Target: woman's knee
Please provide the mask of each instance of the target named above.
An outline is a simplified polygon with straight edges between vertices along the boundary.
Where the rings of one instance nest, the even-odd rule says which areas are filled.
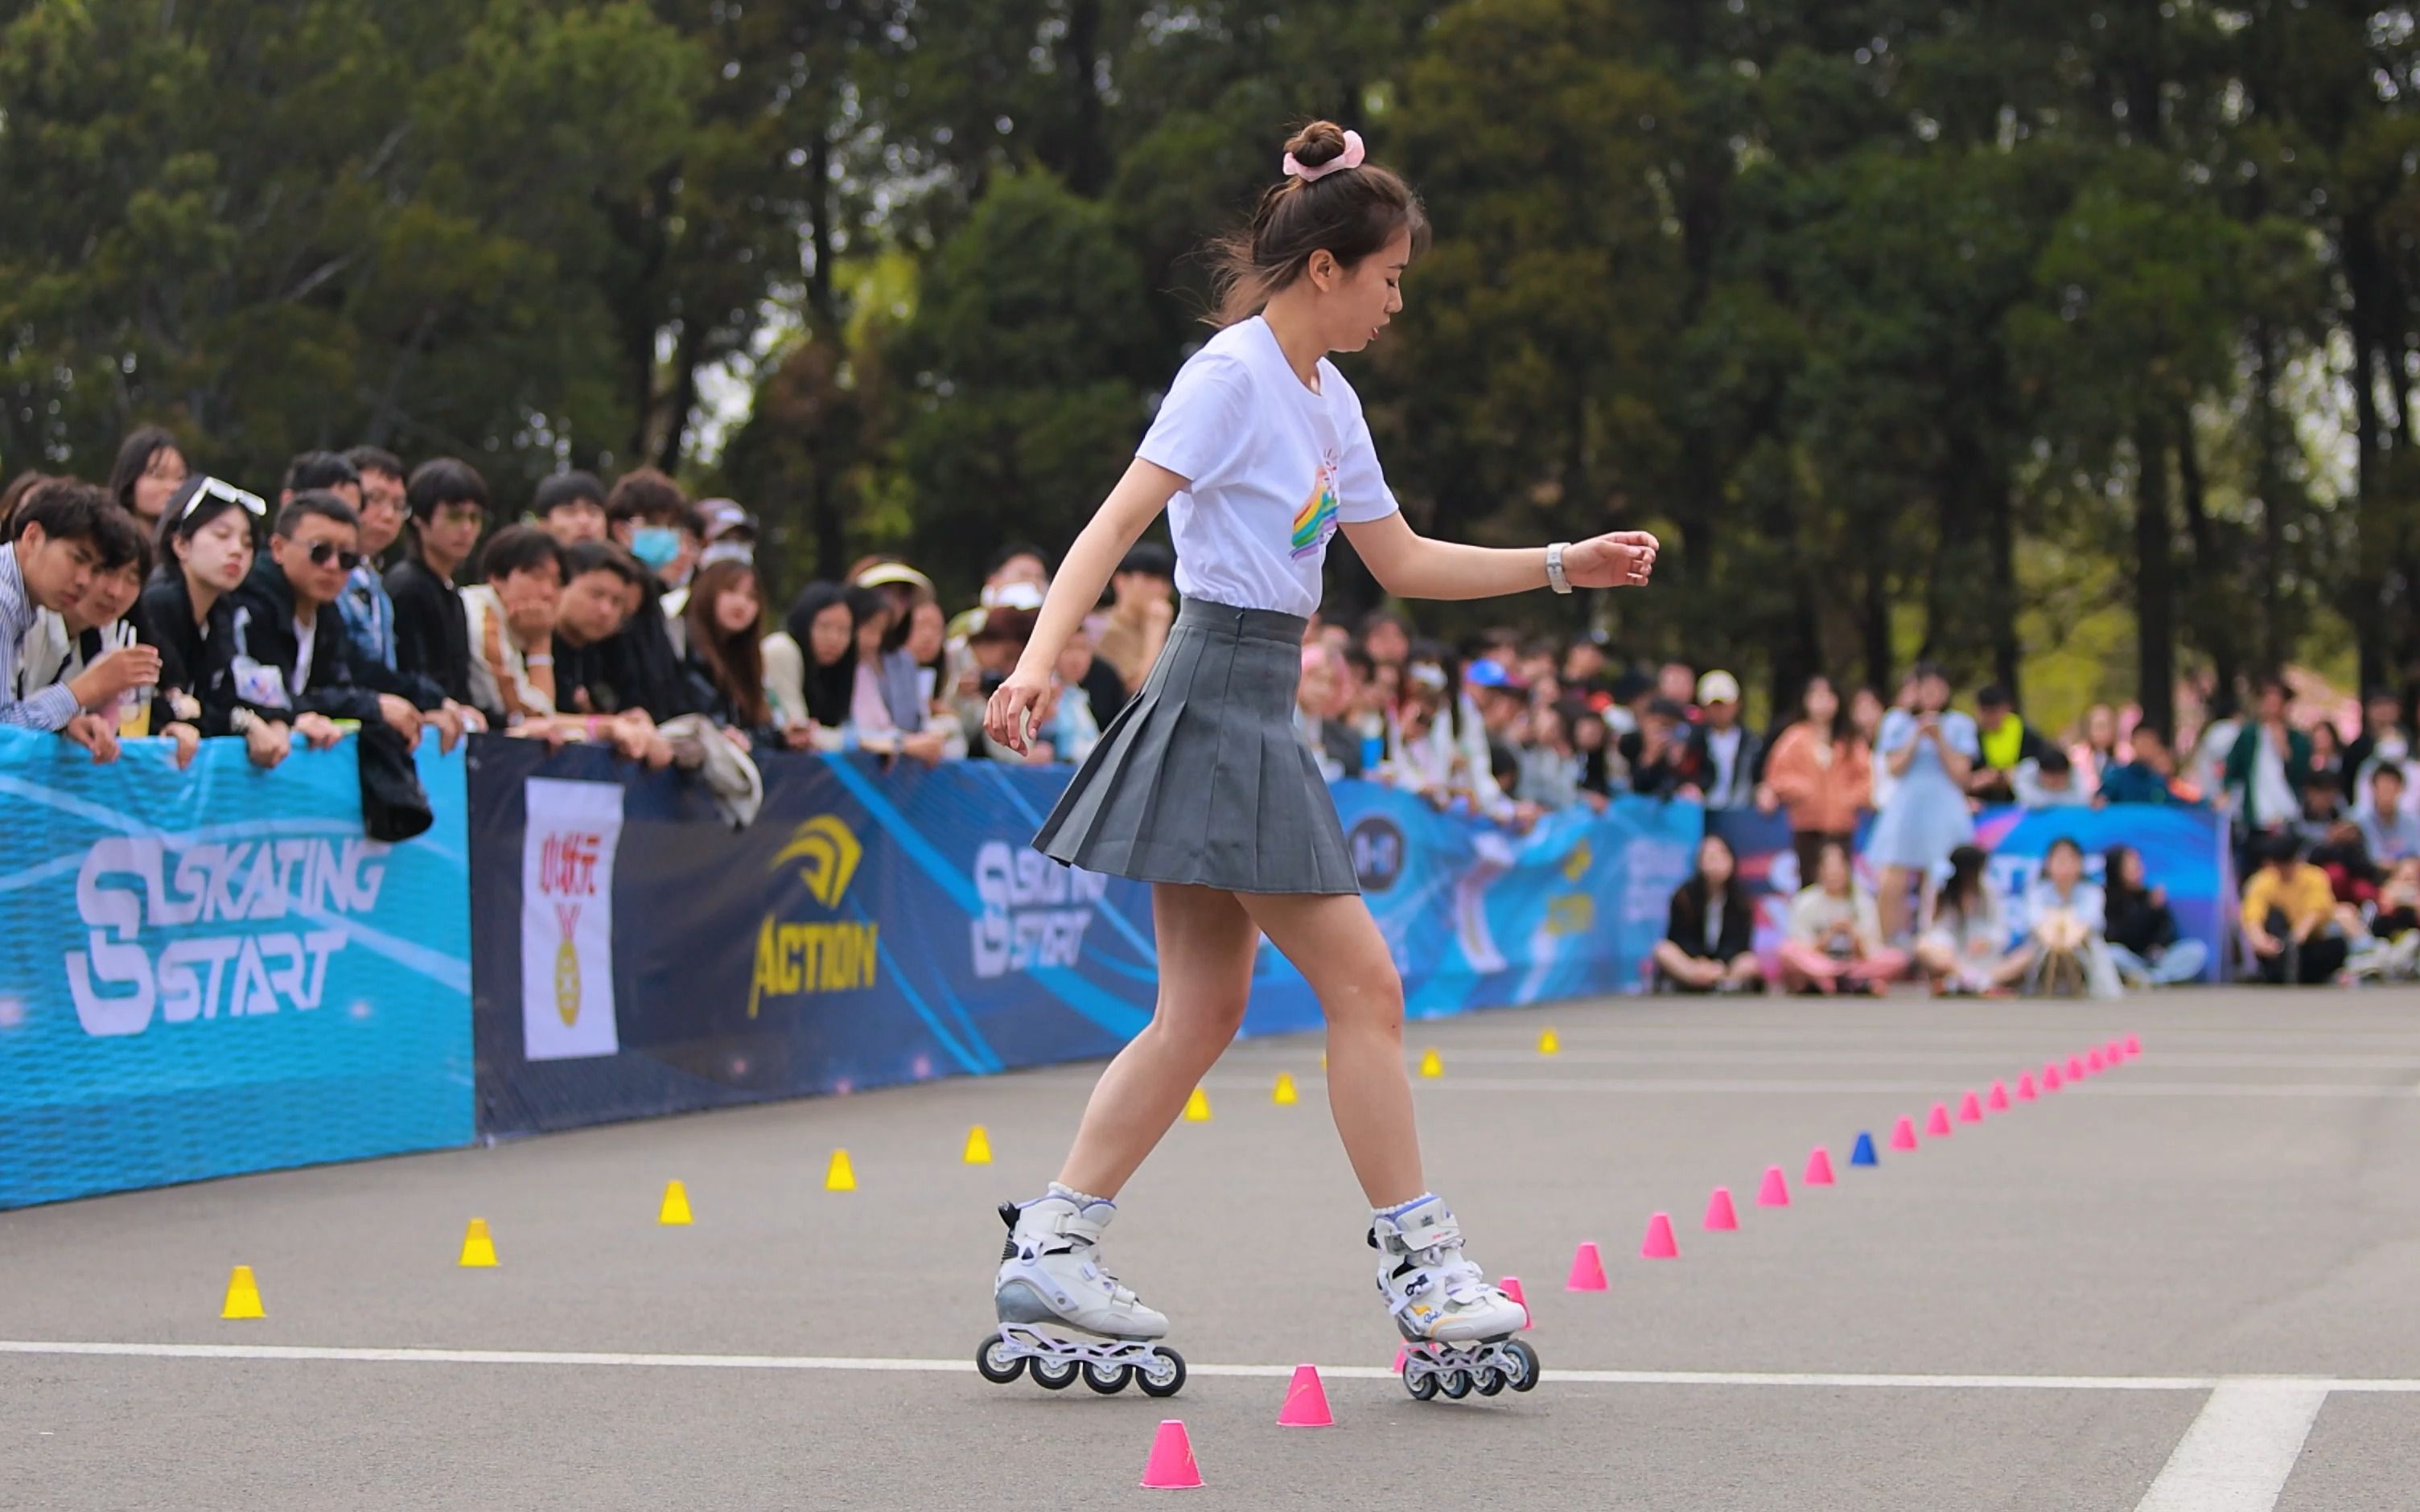
[[[1150,1028],[1166,1041],[1215,1057],[1233,1041],[1241,1026],[1249,1001],[1249,990],[1233,992],[1191,990],[1180,999],[1162,998]]]
[[[1404,996],[1400,977],[1390,964],[1382,971],[1332,987],[1319,995],[1330,1026],[1387,1034],[1400,1039],[1404,1021]]]

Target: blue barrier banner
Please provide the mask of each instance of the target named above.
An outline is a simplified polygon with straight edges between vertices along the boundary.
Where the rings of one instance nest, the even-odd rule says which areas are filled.
[[[471,773],[474,999],[483,1129],[519,1132],[1108,1055],[1148,1022],[1159,985],[1147,887],[1053,864],[1029,844],[1068,773],[982,762],[886,768],[865,756],[763,755],[764,805],[752,826],[734,831],[690,778],[640,772],[602,751],[475,740]],[[1404,974],[1412,1016],[1634,987],[1703,822],[1694,805],[1622,804],[1605,815],[1561,814],[1517,839],[1365,783],[1335,790],[1371,903]],[[1264,944],[1245,1033],[1274,1033],[1316,1025],[1319,1011],[1301,974]]]
[[[323,753],[298,751],[271,773],[253,768],[238,740],[205,741],[189,770],[176,770],[166,742],[133,742],[107,767],[51,734],[0,729],[0,794],[8,816],[0,867],[0,1208],[285,1166],[465,1144],[473,1137],[463,759],[425,741],[417,762],[437,822],[424,836],[394,847],[365,839],[353,742]]]
[[[1985,809],[1976,819],[1976,842],[1991,854],[1990,872],[2008,901],[2010,928],[2019,936],[2028,928],[2024,899],[2054,841],[2071,838],[2084,850],[2086,877],[2102,881],[2106,849],[2118,842],[2132,845],[2143,856],[2147,883],[2164,887],[2181,936],[2201,940],[2210,953],[2204,980],[2220,980],[2235,889],[2227,825],[2212,810],[2168,806],[2116,805],[2040,810],[2000,807]],[[1735,810],[1708,815],[1707,829],[1725,838],[1738,856],[1742,877],[1758,900],[1758,947],[1769,956],[1782,935],[1789,900],[1802,883],[1787,821],[1780,815]],[[1870,888],[1877,881],[1868,864],[1858,861],[1859,881]],[[1856,844],[1861,854],[1872,822],[1869,817],[1857,830]]]

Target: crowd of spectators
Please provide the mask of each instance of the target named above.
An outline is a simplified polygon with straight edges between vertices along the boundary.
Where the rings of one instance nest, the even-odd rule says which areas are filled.
[[[172,434],[147,427],[128,438],[106,486],[27,472],[0,495],[0,722],[53,731],[107,761],[124,737],[165,737],[183,764],[205,737],[240,738],[261,766],[371,725],[451,745],[469,730],[611,746],[631,760],[665,765],[717,736],[736,750],[862,750],[912,761],[1080,762],[1147,676],[1174,622],[1176,562],[1163,546],[1137,545],[1058,660],[1059,691],[1032,749],[1021,757],[984,734],[984,702],[1025,651],[1050,579],[1049,557],[1029,544],[999,550],[973,606],[950,615],[927,576],[895,556],[869,556],[780,600],[756,563],[757,521],[733,500],[694,501],[659,471],[548,477],[511,523],[477,470],[453,457],[407,463],[378,446],[296,455],[271,498],[191,469]],[[2420,776],[2399,698],[2370,697],[2358,733],[2291,717],[2285,685],[2263,680],[2242,717],[2222,699],[2183,736],[2101,705],[2060,740],[2034,728],[2005,687],[1983,687],[1964,712],[1945,669],[1921,663],[1889,691],[1810,678],[1765,730],[1752,727],[1734,674],[1683,664],[1633,665],[1599,639],[1542,640],[1501,628],[1450,646],[1383,609],[1353,623],[1314,618],[1303,645],[1297,723],[1309,758],[1330,778],[1369,778],[1512,829],[1627,794],[1783,816],[1791,833],[1787,944],[1770,962],[1742,945],[1751,925],[1735,856],[1713,835],[1673,908],[1657,976],[1677,990],[1867,991],[1912,975],[1946,993],[2190,980],[2206,964],[2130,849],[2111,852],[2095,882],[2072,842],[2053,847],[2018,938],[1974,838],[1981,806],[2207,805],[2229,815],[2248,863],[2241,925],[2253,974],[2281,982],[2412,973],[2420,947]]]

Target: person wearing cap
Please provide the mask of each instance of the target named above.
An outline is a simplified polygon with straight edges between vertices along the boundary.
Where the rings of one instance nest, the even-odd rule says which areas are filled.
[[[1096,643],[1096,656],[1114,669],[1129,695],[1140,688],[1167,639],[1175,610],[1173,584],[1175,559],[1171,551],[1155,542],[1140,542],[1128,550],[1111,579],[1112,606],[1106,614]]]
[[[1728,671],[1712,670],[1699,678],[1695,690],[1701,718],[1690,733],[1687,769],[1695,774],[1706,810],[1714,811],[1748,809],[1754,802],[1764,752],[1763,742],[1740,722],[1741,687]]]

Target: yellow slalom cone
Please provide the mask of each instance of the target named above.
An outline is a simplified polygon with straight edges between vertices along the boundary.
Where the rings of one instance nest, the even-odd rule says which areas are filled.
[[[1295,1105],[1298,1100],[1295,1085],[1290,1073],[1281,1072],[1277,1076],[1273,1090],[1272,1101],[1275,1105]]]
[[[1555,1029],[1547,1028],[1541,1035],[1537,1050],[1541,1056],[1552,1057],[1559,1054],[1560,1049],[1559,1035]]]
[[[266,1317],[252,1267],[239,1264],[233,1267],[221,1314],[222,1319],[253,1319]]]
[[[489,1233],[484,1219],[473,1217],[469,1222],[458,1262],[461,1268],[494,1268],[498,1261]]]
[[[981,1124],[970,1127],[966,1142],[963,1156],[963,1164],[973,1165],[986,1165],[992,1164],[992,1156],[986,1131]]]
[[[690,1226],[693,1220],[684,1183],[678,1179],[668,1181],[660,1205],[659,1221],[660,1226]]]
[[[848,1192],[856,1190],[856,1182],[849,1156],[845,1149],[835,1149],[828,1171],[826,1190],[833,1192]]]
[[[1185,1110],[1186,1121],[1209,1121],[1212,1116],[1209,1103],[1203,1090],[1197,1086],[1190,1095]]]
[[[1325,1073],[1328,1071],[1326,1053],[1323,1051],[1320,1057],[1320,1068],[1322,1072]]]
[[[1435,1048],[1424,1050],[1419,1065],[1420,1077],[1432,1079],[1441,1077],[1443,1073],[1443,1067],[1440,1056]]]

